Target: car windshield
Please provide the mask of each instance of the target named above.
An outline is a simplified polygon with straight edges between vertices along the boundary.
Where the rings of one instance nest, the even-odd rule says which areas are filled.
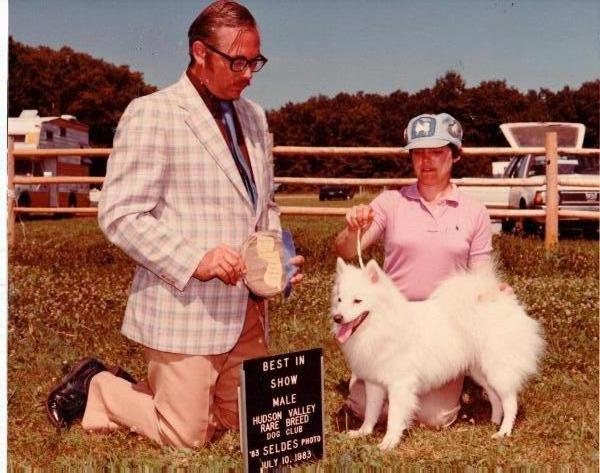
[[[558,174],[564,175],[575,174],[596,175],[600,174],[599,165],[599,158],[595,156],[579,156],[577,157],[560,157],[558,165]],[[546,175],[546,158],[543,156],[536,156],[528,174],[530,176]]]

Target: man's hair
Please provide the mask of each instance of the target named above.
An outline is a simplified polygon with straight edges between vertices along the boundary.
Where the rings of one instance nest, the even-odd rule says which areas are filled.
[[[188,31],[189,48],[190,62],[189,66],[193,65],[195,61],[192,51],[192,46],[195,41],[205,42],[214,47],[216,42],[216,31],[221,27],[244,28],[256,28],[256,21],[248,9],[242,5],[234,1],[228,0],[217,0],[204,9],[196,18],[191,25]]]

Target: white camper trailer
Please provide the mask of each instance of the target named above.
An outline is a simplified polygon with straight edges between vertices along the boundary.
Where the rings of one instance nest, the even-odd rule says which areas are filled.
[[[74,116],[64,115],[57,117],[40,117],[37,110],[24,110],[19,117],[8,117],[8,136],[14,140],[14,150],[26,150],[60,148],[89,148],[89,129],[87,125],[76,120]],[[35,185],[17,185],[15,189],[18,207],[86,207],[90,206],[89,197],[89,184],[37,184]],[[89,159],[78,156],[60,156],[58,157],[18,157],[15,161],[15,175],[22,176],[89,176],[90,163]]]

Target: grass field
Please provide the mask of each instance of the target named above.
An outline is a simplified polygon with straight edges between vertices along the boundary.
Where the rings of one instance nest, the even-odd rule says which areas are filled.
[[[272,301],[272,353],[323,346],[325,359],[326,460],[320,465],[326,469],[406,468],[424,470],[471,467],[477,469],[553,467],[561,471],[587,469],[598,471],[598,241],[561,240],[559,254],[545,257],[542,241],[496,234],[494,244],[504,275],[533,316],[542,322],[548,342],[541,373],[530,382],[520,397],[520,409],[513,436],[500,442],[490,439],[495,429],[489,422],[490,407],[474,385],[467,385],[458,422],[447,430],[439,431],[418,427],[411,429],[393,453],[381,454],[377,448],[383,430],[368,439],[350,440],[344,432],[357,421],[338,413],[347,392],[349,373],[339,349],[329,332],[327,315],[335,261],[331,251],[333,236],[341,229],[342,219],[304,218],[284,218],[284,225],[294,233],[299,252],[306,256],[305,282],[288,301]],[[145,367],[139,347],[120,336],[119,330],[133,268],[131,261],[114,247],[106,243],[93,218],[49,221],[28,221],[17,227],[18,242],[9,256],[8,389],[8,441],[9,465],[15,470],[31,467],[106,469],[192,467],[217,471],[242,468],[238,434],[230,431],[208,447],[190,452],[160,447],[125,430],[108,435],[86,435],[79,426],[58,434],[46,420],[43,402],[48,391],[66,372],[72,361],[89,354],[123,366],[139,379],[144,376]],[[370,254],[381,261],[381,248],[375,248]],[[307,197],[302,206],[318,199]]]

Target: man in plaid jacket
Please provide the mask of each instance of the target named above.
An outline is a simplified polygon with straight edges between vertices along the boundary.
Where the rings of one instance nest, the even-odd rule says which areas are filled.
[[[237,388],[242,360],[266,355],[268,322],[265,302],[249,293],[241,279],[246,269],[237,249],[248,236],[258,230],[280,230],[279,212],[272,199],[273,167],[270,139],[264,110],[240,95],[267,60],[260,53],[260,38],[255,21],[248,9],[232,1],[220,0],[205,8],[189,28],[190,65],[177,83],[159,92],[132,101],[123,114],[114,141],[99,206],[99,223],[108,238],[137,262],[122,328],[123,335],[143,345],[148,367],[147,381],[137,384],[122,370],[113,374],[103,363],[90,357],[79,362],[63,382],[50,393],[47,403],[48,417],[57,428],[67,427],[80,418],[84,429],[94,431],[127,427],[163,444],[179,447],[197,447],[210,440],[216,429],[238,428]],[[298,257],[292,262],[301,265],[304,258]],[[303,275],[297,274],[291,282],[298,282]]]

